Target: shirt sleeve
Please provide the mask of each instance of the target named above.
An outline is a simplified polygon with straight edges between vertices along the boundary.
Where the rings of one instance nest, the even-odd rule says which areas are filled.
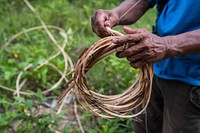
[[[153,8],[156,3],[156,0],[147,0],[150,4],[151,8],[152,6]]]

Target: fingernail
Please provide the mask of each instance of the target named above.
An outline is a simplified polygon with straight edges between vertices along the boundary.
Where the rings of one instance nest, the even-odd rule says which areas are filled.
[[[108,21],[107,21],[103,24],[106,26],[110,27],[110,25]]]

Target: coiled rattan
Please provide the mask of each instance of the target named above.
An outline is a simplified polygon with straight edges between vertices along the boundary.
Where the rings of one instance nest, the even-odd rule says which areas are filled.
[[[135,117],[144,112],[149,102],[151,93],[153,74],[153,68],[151,64],[145,65],[139,69],[139,73],[137,78],[131,86],[125,91],[121,94],[115,95],[103,95],[96,92],[92,91],[88,85],[86,74],[93,66],[94,64],[103,59],[111,54],[116,52],[121,51],[131,46],[131,44],[127,44],[119,45],[112,43],[112,39],[117,36],[122,36],[122,34],[118,32],[111,29],[107,29],[114,35],[107,37],[103,38],[98,41],[89,48],[83,51],[77,62],[76,66],[71,79],[65,86],[66,90],[60,95],[59,101],[73,88],[75,92],[77,99],[81,105],[95,115],[105,118],[116,118],[114,117],[126,118]],[[133,110],[137,110],[136,113],[133,113]]]

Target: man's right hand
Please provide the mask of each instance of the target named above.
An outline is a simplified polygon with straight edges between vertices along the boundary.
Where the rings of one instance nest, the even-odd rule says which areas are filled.
[[[112,34],[108,32],[106,28],[106,27],[110,27],[111,28],[117,25],[118,25],[120,20],[118,15],[117,14],[117,13],[112,10],[103,10],[99,9],[101,10],[97,10],[94,15],[93,15],[91,19],[92,23],[92,28],[93,32],[94,32],[100,37],[105,37],[110,35]]]

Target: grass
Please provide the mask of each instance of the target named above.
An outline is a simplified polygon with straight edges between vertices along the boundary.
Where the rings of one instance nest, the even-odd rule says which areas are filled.
[[[44,110],[48,109],[42,105],[45,103],[50,103],[59,95],[62,85],[58,86],[56,90],[47,95],[43,95],[42,92],[54,84],[61,77],[55,70],[47,66],[45,66],[33,73],[24,73],[23,78],[27,78],[28,80],[27,84],[21,89],[26,92],[32,91],[34,96],[27,96],[19,98],[12,95],[12,93],[1,88],[0,91],[0,132],[53,132],[57,131],[71,133],[80,131],[75,118],[66,123],[59,129],[59,123],[69,119],[70,109],[66,107],[64,111],[60,115],[56,115],[52,108],[49,113],[38,114],[37,112],[40,108],[42,106]],[[9,44],[10,45],[4,49],[2,49],[5,42],[15,34],[26,29],[40,25],[40,23],[36,16],[30,10],[22,0],[0,0],[0,62],[0,84],[11,88],[15,88],[15,82],[20,71],[22,71],[27,64],[32,63],[35,67],[40,62],[56,53],[58,50],[52,43],[45,32],[40,30],[23,34]],[[47,25],[53,25],[63,28],[68,34],[68,42],[65,50],[70,56],[74,64],[82,50],[96,42],[99,38],[92,32],[90,18],[96,9],[111,9],[121,2],[109,0],[105,1],[87,0],[78,1],[68,0],[30,0],[30,2],[40,14],[42,18]],[[113,55],[108,58],[103,60],[94,67],[88,75],[91,87],[101,93],[113,94],[122,92],[132,81],[137,75],[137,70],[132,69],[125,59],[118,59]],[[131,119],[117,119],[107,120],[99,118],[96,118],[83,110],[79,108],[80,117],[84,130],[90,133],[112,133],[116,132],[121,133],[131,133],[133,132]],[[150,29],[155,20],[155,10],[150,10],[140,21],[129,27],[140,28],[146,28]],[[60,70],[64,70],[64,63],[62,55],[50,62],[54,63]],[[50,30],[59,43],[63,42],[63,38],[58,31]],[[117,26],[116,30],[122,31],[122,26]]]

